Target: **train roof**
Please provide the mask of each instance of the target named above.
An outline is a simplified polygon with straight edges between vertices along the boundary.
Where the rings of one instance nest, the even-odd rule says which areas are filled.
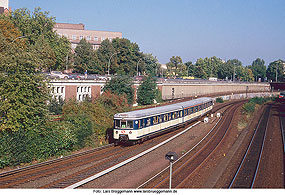
[[[197,105],[208,102],[212,100],[212,98],[206,97],[202,97],[204,98],[200,98],[193,100],[187,101],[179,103],[168,105],[152,108],[145,109],[132,111],[123,113],[118,113],[114,115],[114,118],[117,119],[123,119],[121,118],[127,119],[144,118],[150,116],[152,116],[169,112],[173,111],[180,110],[183,108],[187,108],[188,107]]]

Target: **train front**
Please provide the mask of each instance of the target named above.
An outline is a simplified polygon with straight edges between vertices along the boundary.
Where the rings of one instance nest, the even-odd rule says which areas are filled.
[[[114,115],[114,128],[113,137],[115,141],[115,144],[125,143],[129,143],[137,141],[138,127],[138,120],[134,120],[133,118],[129,118],[127,113],[119,113]]]

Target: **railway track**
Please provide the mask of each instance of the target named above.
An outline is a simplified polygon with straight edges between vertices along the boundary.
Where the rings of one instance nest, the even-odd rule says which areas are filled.
[[[252,188],[254,185],[256,177],[258,172],[265,141],[268,127],[269,116],[270,114],[271,106],[267,105],[262,115],[256,128],[249,144],[240,164],[230,184],[229,183],[229,188]]]
[[[234,102],[233,106],[229,106],[226,110],[221,122],[216,125],[213,129],[208,139],[203,143],[201,148],[193,154],[189,153],[189,155],[183,156],[183,158],[175,162],[173,166],[172,187],[175,188],[187,188],[187,182],[193,172],[198,169],[201,165],[211,154],[218,146],[223,140],[229,128],[235,112],[238,107],[242,105],[244,101]],[[140,188],[169,188],[169,173],[168,169],[166,169],[155,176],[139,187]]]
[[[63,188],[71,184],[84,179],[89,176],[97,173],[115,164],[119,163],[135,154],[131,152],[141,146],[137,145],[130,147],[115,147],[111,144],[106,146],[81,153],[54,160],[49,161],[15,170],[0,174],[0,188],[18,188],[19,185],[23,184],[56,174],[68,171],[73,168],[78,167],[84,166],[84,168],[73,172],[73,173],[42,185],[36,188]],[[161,142],[161,140],[164,140],[178,133],[177,130],[169,133],[156,138],[152,138],[152,142]],[[220,109],[229,105],[225,104],[217,107],[216,109]],[[149,148],[154,145],[149,142]],[[145,146],[144,150],[148,149]]]

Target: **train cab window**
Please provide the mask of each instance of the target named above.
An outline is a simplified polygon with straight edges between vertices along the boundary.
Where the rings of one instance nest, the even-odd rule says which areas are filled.
[[[130,129],[133,129],[133,121],[127,121],[127,126],[126,127]]]
[[[125,121],[121,121],[121,128],[126,128],[126,126],[127,122]]]
[[[120,128],[120,120],[115,120],[115,128]]]

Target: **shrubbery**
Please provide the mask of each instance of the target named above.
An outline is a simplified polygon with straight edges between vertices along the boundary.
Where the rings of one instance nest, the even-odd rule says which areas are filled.
[[[253,97],[255,98],[251,98],[248,102],[243,105],[243,109],[245,112],[245,113],[249,114],[254,112],[255,110],[256,104],[262,105],[263,104],[266,102],[270,101],[271,100],[273,99],[269,97],[264,98],[262,97]]]
[[[29,163],[34,160],[44,160],[50,157],[62,155],[74,150],[82,148],[86,146],[97,146],[107,141],[107,131],[113,128],[113,115],[118,112],[130,111],[130,107],[125,96],[119,96],[107,91],[94,102],[88,101],[80,102],[73,100],[67,101],[63,106],[63,121],[49,121],[38,129],[29,130],[29,131],[20,129],[16,132],[0,131],[0,168],[12,165],[18,165],[22,163]]]
[[[224,101],[221,97],[217,97],[219,98],[216,98],[216,102],[219,103],[223,103]]]

